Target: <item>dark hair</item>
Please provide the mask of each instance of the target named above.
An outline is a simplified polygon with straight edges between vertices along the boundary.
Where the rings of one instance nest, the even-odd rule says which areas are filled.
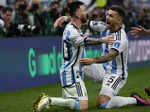
[[[76,2],[73,2],[68,5],[69,9],[70,16],[74,16],[74,15],[77,10],[78,9],[79,9],[81,5],[83,5],[85,4],[79,1],[74,1]]]
[[[119,16],[121,16],[123,19],[125,17],[125,13],[123,8],[117,5],[113,5],[108,9],[111,10],[118,12]]]
[[[1,11],[4,7],[5,6],[0,5],[0,9]]]
[[[3,9],[3,13],[6,13],[8,11],[12,12],[14,10],[10,7],[4,7]]]

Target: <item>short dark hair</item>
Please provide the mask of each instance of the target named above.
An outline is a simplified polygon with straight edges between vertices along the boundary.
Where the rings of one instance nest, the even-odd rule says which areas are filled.
[[[77,10],[78,9],[79,9],[81,5],[83,5],[85,4],[79,1],[75,1],[73,2],[68,5],[69,9],[70,16],[74,16],[74,15]]]
[[[4,7],[3,9],[3,13],[6,13],[8,11],[12,12],[14,10],[10,7]]]
[[[119,16],[121,16],[123,19],[125,17],[125,13],[123,8],[117,5],[113,5],[108,9],[111,10],[118,12]]]

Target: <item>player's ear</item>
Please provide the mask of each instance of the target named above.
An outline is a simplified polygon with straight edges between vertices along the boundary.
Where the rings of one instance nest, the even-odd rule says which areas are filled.
[[[118,22],[121,23],[123,19],[122,18],[121,16],[118,16]]]

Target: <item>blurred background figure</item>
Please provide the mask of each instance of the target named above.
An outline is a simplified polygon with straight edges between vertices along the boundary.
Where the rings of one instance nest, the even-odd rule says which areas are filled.
[[[62,35],[63,27],[61,28],[54,29],[53,24],[56,19],[61,16],[69,16],[69,12],[68,7],[69,4],[77,0],[45,0],[47,1],[39,0],[13,0],[5,3],[7,3],[8,4],[1,5],[0,8],[0,16],[2,19],[3,13],[3,8],[8,6],[12,8],[12,17],[11,23],[14,25],[11,25],[15,30],[11,37],[30,37],[28,36],[37,37],[48,37],[52,35]],[[87,7],[88,13],[89,18],[93,19],[97,21],[98,20],[105,21],[104,15],[108,7],[114,4],[118,4],[125,8],[126,10],[124,22],[125,30],[128,32],[130,29],[130,27],[138,26],[140,25],[146,28],[150,28],[150,1],[148,0],[78,0],[83,2]],[[86,28],[88,27],[83,27],[83,32],[89,35],[96,34],[98,33],[91,31],[89,31],[91,30]],[[4,35],[3,31],[1,29],[0,35]],[[0,21],[0,24],[3,25],[3,21]],[[5,29],[9,29],[6,26]]]
[[[11,33],[12,21],[12,12],[13,12],[12,8],[8,7],[2,7],[1,15],[0,16],[1,16],[0,19],[0,37],[6,37],[10,36],[12,32]]]
[[[47,12],[45,20],[45,32],[44,33],[46,36],[51,35],[62,35],[62,33],[63,29],[61,28],[56,28],[56,30],[53,26],[54,23],[57,18],[60,17],[62,12],[61,13],[62,9],[60,5],[60,2],[58,1],[53,1],[55,2],[51,2],[50,6],[47,8]]]

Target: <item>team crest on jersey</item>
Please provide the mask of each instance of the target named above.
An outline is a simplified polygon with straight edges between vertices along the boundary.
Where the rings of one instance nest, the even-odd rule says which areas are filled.
[[[120,46],[120,42],[115,42],[114,45],[114,47],[118,49]]]

